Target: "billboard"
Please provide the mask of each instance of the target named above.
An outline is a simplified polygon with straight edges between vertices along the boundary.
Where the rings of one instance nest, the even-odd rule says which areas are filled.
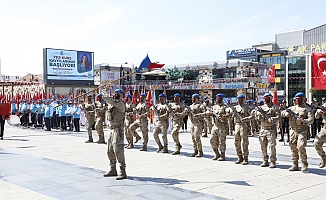
[[[120,78],[120,72],[106,71],[102,70],[104,71],[101,71],[101,84],[105,84],[109,82],[113,81]],[[111,82],[114,84],[120,84],[119,81],[114,81],[116,82]]]
[[[59,49],[43,48],[43,75],[45,84],[66,85],[94,85],[94,53],[85,51],[65,50]]]

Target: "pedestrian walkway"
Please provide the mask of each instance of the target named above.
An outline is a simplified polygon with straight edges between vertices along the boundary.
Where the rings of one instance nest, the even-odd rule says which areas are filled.
[[[106,153],[107,145],[94,143],[88,144],[83,142],[88,138],[85,130],[79,133],[60,132],[55,130],[51,132],[47,132],[40,130],[23,129],[6,125],[4,140],[0,140],[0,199],[325,199],[326,175],[326,168],[321,169],[318,167],[320,159],[314,149],[312,142],[308,142],[307,150],[309,166],[308,173],[296,172],[289,172],[288,168],[292,165],[289,146],[279,142],[277,147],[278,159],[276,169],[265,168],[259,167],[262,162],[259,142],[257,137],[250,137],[250,146],[249,165],[245,166],[234,164],[236,157],[232,136],[227,137],[227,161],[212,161],[213,155],[208,138],[202,138],[204,154],[203,158],[195,158],[189,157],[193,152],[191,137],[189,132],[180,133],[180,140],[183,147],[180,155],[171,155],[174,149],[172,137],[168,133],[169,145],[169,154],[156,153],[157,146],[151,134],[147,153],[139,151],[142,140],[135,145],[135,149],[125,150],[128,179],[117,181],[113,178],[107,178],[102,175],[109,170],[108,159]],[[94,131],[94,138],[96,141],[96,132]]]

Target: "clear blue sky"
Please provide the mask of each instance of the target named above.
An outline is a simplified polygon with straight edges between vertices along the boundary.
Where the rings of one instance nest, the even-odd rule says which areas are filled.
[[[302,29],[309,29],[326,23],[326,1],[293,1],[275,0],[271,1],[209,0],[96,0],[89,1],[71,0],[0,0],[0,55],[2,66],[2,74],[12,75],[43,72],[43,48],[51,48],[88,51],[93,51],[95,64],[110,62],[120,63],[125,62],[139,64],[148,52],[151,60],[166,64],[177,64],[221,60],[225,60],[226,50],[246,48],[254,44],[273,41],[276,33]]]

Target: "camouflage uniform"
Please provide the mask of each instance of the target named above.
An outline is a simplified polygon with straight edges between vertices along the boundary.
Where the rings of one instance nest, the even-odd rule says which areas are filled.
[[[147,150],[148,138],[148,122],[147,117],[149,113],[149,109],[147,104],[144,100],[144,102],[140,102],[136,107],[137,114],[137,118],[135,122],[133,122],[129,127],[129,129],[130,133],[136,138],[135,144],[140,138],[141,137],[137,134],[136,130],[139,126],[141,130],[143,137],[143,146],[141,150],[144,151],[142,150],[146,151]]]
[[[245,104],[239,105],[239,104],[234,107],[243,119],[243,123],[239,117],[235,117],[235,137],[234,135],[235,140],[234,145],[235,143],[236,152],[238,156],[238,161],[237,159],[236,164],[240,164],[242,162],[243,166],[244,165],[248,164],[248,160],[249,152],[248,148],[249,144],[249,140],[248,136],[250,131],[249,128],[249,124],[246,119],[250,120],[251,118],[249,105]]]
[[[207,134],[211,134],[213,125],[212,121],[212,117],[210,115],[206,115],[204,118],[204,133],[203,137],[207,137]],[[207,105],[204,105],[206,110],[206,108],[210,109],[212,108],[211,104]]]
[[[324,126],[323,124],[321,131],[317,134],[317,135],[314,140],[314,145],[317,152],[320,157],[321,155],[322,160],[320,165],[320,169],[321,168],[325,167],[326,163],[326,157],[325,152],[323,149],[323,145],[326,141],[326,112],[323,113],[323,114],[316,112],[315,117],[316,119],[320,119],[322,117]],[[326,103],[322,105],[324,106],[322,107],[326,107]]]
[[[115,99],[111,97],[106,97],[105,99],[109,105],[107,110],[108,124],[108,142],[107,140],[108,148],[107,153],[110,163],[111,170],[108,174],[103,176],[110,176],[115,171],[116,174],[116,164],[118,160],[120,166],[121,174],[116,178],[119,179],[127,178],[125,170],[126,165],[125,161],[124,150],[124,128],[125,108],[125,104],[121,100]]]
[[[204,105],[199,103],[193,103],[190,107],[194,114],[197,114],[197,117],[193,116],[195,115],[190,114],[191,128],[190,132],[191,132],[192,139],[193,143],[194,152],[192,155],[192,157],[200,157],[203,155],[201,139],[201,135],[203,127],[204,119],[204,118],[206,115],[206,110]]]
[[[102,99],[101,101],[96,101],[95,104],[96,109],[95,109],[97,117],[95,126],[95,130],[96,130],[99,136],[99,141],[98,139],[97,143],[105,143],[103,128],[103,123],[105,120],[105,116],[107,108],[107,104],[105,100]]]
[[[156,109],[157,113],[154,114],[156,114],[158,119],[155,123],[155,126],[153,135],[155,140],[159,147],[158,148],[157,152],[159,152],[164,148],[163,153],[168,153],[168,146],[167,133],[169,125],[169,118],[168,107],[165,103],[163,104],[162,105],[161,103],[156,105],[156,108],[152,107],[153,110]],[[162,131],[162,137],[164,145],[164,147],[162,145],[158,135],[161,133]]]
[[[86,129],[88,133],[89,138],[86,142],[86,143],[91,142],[93,142],[92,133],[92,125],[94,124],[95,118],[95,106],[92,100],[87,100],[83,106],[86,113]]]
[[[175,143],[176,150],[171,154],[173,155],[180,154],[180,150],[182,147],[179,140],[179,131],[183,124],[183,119],[187,114],[185,111],[185,106],[183,103],[179,102],[173,102],[175,103],[170,103],[169,106],[171,107],[172,113],[172,132],[171,134],[173,139]]]
[[[128,147],[127,145],[126,148],[133,148],[133,137],[132,133],[128,129],[130,125],[134,122],[134,114],[135,104],[134,106],[133,102],[128,102],[127,104],[126,102],[126,106],[125,123],[125,136],[128,143]]]
[[[213,126],[211,135],[210,139],[210,143],[213,150],[216,156],[212,159],[215,160],[223,161],[225,160],[226,142],[226,137],[228,133],[228,124],[229,114],[230,112],[228,108],[225,104],[221,103],[220,103],[218,104],[217,104],[212,107],[212,111],[216,113],[219,117],[219,118],[214,117],[213,115],[214,126]],[[220,153],[219,151],[220,148]]]
[[[295,105],[290,107],[291,110],[299,115],[306,123],[306,125],[304,124],[300,121],[300,122],[294,117],[292,115],[289,119],[289,124],[291,128],[290,133],[290,141],[289,143],[291,150],[293,165],[289,170],[292,171],[297,171],[298,169],[298,165],[299,153],[303,164],[302,172],[303,171],[305,171],[308,166],[306,150],[305,148],[307,144],[307,135],[309,132],[309,126],[313,123],[314,117],[311,110],[307,105],[303,104],[304,105]],[[285,110],[281,112],[282,117],[285,117],[286,110]]]
[[[259,135],[259,141],[261,145],[262,154],[264,163],[263,161],[261,167],[265,167],[268,166],[268,159],[269,157],[267,152],[267,148],[268,146],[271,151],[271,155],[270,160],[271,161],[270,168],[275,168],[275,163],[277,159],[276,156],[276,148],[277,128],[275,124],[270,122],[274,122],[277,123],[280,119],[280,111],[278,107],[275,104],[271,103],[265,103],[265,104],[261,106],[261,109],[265,111],[266,113],[271,119],[267,119],[263,117],[265,116],[260,115],[258,110],[257,109],[254,113],[257,117],[257,121],[261,121],[261,127]]]

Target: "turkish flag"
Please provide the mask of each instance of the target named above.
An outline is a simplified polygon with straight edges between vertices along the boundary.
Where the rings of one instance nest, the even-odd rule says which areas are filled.
[[[317,90],[326,90],[326,53],[313,52],[312,55],[312,87]]]
[[[272,68],[269,69],[268,74],[268,79],[269,83],[275,83],[275,65],[272,65]]]
[[[278,99],[277,90],[276,84],[274,84],[273,99],[273,103],[279,107]]]

